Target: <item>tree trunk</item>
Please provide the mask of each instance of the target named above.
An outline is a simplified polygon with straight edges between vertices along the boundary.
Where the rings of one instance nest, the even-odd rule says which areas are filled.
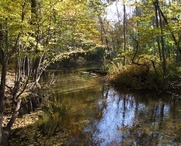
[[[160,25],[160,38],[159,40],[159,37],[157,37],[157,41],[159,50],[159,54],[161,54],[160,57],[161,57],[162,65],[163,75],[165,78],[166,74],[166,67],[167,63],[166,62],[165,49],[165,45],[163,35],[164,35],[163,32],[163,26],[162,13],[159,8],[159,4],[158,0],[157,1],[153,3],[155,8],[156,18],[157,16],[156,20],[156,24],[158,29]],[[162,47],[160,51],[160,40],[161,39],[161,47]],[[166,24],[168,24],[167,22]]]
[[[124,47],[124,54],[126,52],[126,7],[124,2],[123,7],[123,16],[124,14],[123,19],[123,32],[124,44],[123,49]],[[126,65],[126,56],[124,55],[124,60],[123,64]]]
[[[163,58],[162,62],[163,74],[164,78],[166,75],[166,66],[167,62],[166,64],[165,50],[165,45],[163,35],[164,35],[163,32],[163,24],[161,16],[160,18],[160,22],[161,34],[161,38],[162,52],[162,60]]]
[[[154,5],[155,9],[155,15],[156,27],[158,30],[159,26],[159,21],[158,14],[158,10],[156,5]],[[160,61],[162,61],[161,49],[160,44],[160,40],[158,35],[157,38],[156,37],[158,48]]]
[[[3,124],[4,108],[4,104],[5,90],[6,74],[6,64],[3,50],[1,48],[0,51],[0,63],[2,68],[0,69],[2,69],[1,72],[1,77],[0,92],[0,145],[2,145],[3,135],[3,126],[2,128]]]
[[[3,26],[0,22],[0,59],[1,71],[0,78],[1,76],[0,89],[0,145],[2,145],[3,133],[3,122],[4,106],[4,98],[5,90],[6,74],[6,67],[5,60],[4,51],[2,50],[3,44],[3,36],[4,38],[3,30]]]
[[[11,126],[12,128],[13,124],[17,117],[18,116],[21,105],[21,101],[20,99],[17,103],[16,108],[10,120],[7,125],[3,130],[3,133],[2,146],[6,146],[8,141],[9,136],[11,131]]]
[[[171,27],[168,27],[171,33],[172,38],[174,42],[175,46],[177,49],[180,55],[181,53],[181,47],[179,45],[180,41],[179,43],[179,38],[177,41],[177,39],[173,32],[170,28]],[[158,0],[157,1],[153,3],[157,8],[160,14],[160,17],[162,17],[166,25],[169,26],[169,24],[166,17],[165,16],[160,7],[158,4]]]

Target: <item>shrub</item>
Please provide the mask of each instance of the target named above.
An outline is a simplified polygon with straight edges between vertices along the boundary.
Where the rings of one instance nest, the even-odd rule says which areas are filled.
[[[119,70],[119,73],[115,74],[113,72],[113,74],[109,76],[109,81],[113,84],[120,86],[122,86],[124,88],[131,88],[138,89],[143,88],[143,83],[144,83],[146,79],[147,81],[148,72],[148,68],[146,66],[142,65],[138,66],[139,65],[128,65],[123,67],[121,67],[123,68]]]

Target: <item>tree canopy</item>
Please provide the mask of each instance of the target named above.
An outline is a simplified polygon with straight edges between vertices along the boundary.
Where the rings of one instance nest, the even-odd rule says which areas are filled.
[[[69,56],[69,54],[74,53],[88,51],[91,47],[95,47],[100,44],[99,20],[98,16],[102,15],[104,11],[104,6],[101,1],[97,0],[94,1],[80,0],[71,1],[73,0],[16,0],[12,1],[9,0],[5,1],[0,1],[0,55],[1,73],[0,96],[0,123],[1,127],[0,132],[0,140],[2,145],[6,145],[10,130],[20,108],[21,99],[20,96],[27,88],[31,89],[35,86],[39,86],[38,82],[42,73],[46,68],[48,66],[55,61],[60,60],[61,58]],[[10,121],[5,128],[2,128],[4,109],[4,101],[6,88],[9,88],[10,94],[8,98],[12,99],[16,107]],[[13,87],[8,87],[6,84],[7,71],[11,68],[15,74],[15,79]]]

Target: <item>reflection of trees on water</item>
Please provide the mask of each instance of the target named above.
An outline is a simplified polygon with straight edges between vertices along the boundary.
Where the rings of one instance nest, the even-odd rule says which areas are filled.
[[[45,113],[46,113],[33,128],[29,128],[24,132],[32,130],[22,141],[26,144],[35,143],[39,145],[47,145],[63,143],[69,145],[100,145],[104,146],[109,145],[113,146],[146,145],[177,145],[181,144],[181,109],[180,104],[178,101],[171,99],[160,98],[144,94],[129,94],[121,92],[117,92],[112,88],[101,82],[101,84],[95,84],[99,78],[87,77],[87,75],[83,75],[83,77],[69,75],[65,75],[62,73],[61,79],[60,76],[51,89],[42,93],[46,97],[38,99],[27,100],[25,110],[30,109],[34,110],[37,104],[41,104]],[[57,76],[58,72],[54,74]]]
[[[101,145],[105,145],[113,143],[115,144],[121,142],[122,139],[124,135],[120,132],[120,128],[124,126],[124,125],[128,125],[130,126],[132,125],[131,121],[132,119],[133,111],[131,105],[129,101],[126,96],[124,98],[120,98],[119,96],[114,90],[110,89],[108,92],[106,100],[106,106],[104,103],[105,101],[103,99],[102,104],[105,106],[100,106],[102,109],[102,117],[98,122],[96,125],[97,130],[95,131],[94,136],[94,140]]]
[[[103,98],[99,104],[102,114],[101,116],[95,124],[96,129],[93,135],[94,143],[104,146],[105,145],[148,145],[181,144],[181,142],[176,135],[181,135],[181,125],[179,121],[181,121],[181,117],[178,117],[176,113],[179,107],[174,100],[168,100],[164,101],[163,99],[157,97],[157,99],[147,96],[138,97],[134,95],[119,94],[112,89],[106,90],[103,87],[104,91]]]

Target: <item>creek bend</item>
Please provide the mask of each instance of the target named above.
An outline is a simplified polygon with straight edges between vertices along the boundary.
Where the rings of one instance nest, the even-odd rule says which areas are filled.
[[[181,145],[181,101],[174,99],[167,95],[158,95],[155,93],[147,93],[143,92],[135,93],[124,93],[116,90],[106,84],[104,77],[100,77],[80,70],[62,70],[64,71],[47,72],[40,82],[45,83],[54,75],[55,83],[47,90],[43,91],[44,96],[48,98],[44,104],[43,110],[45,114],[40,119],[37,123],[22,129],[17,130],[11,137],[11,145],[52,145],[93,146],[107,146],[148,145]]]

